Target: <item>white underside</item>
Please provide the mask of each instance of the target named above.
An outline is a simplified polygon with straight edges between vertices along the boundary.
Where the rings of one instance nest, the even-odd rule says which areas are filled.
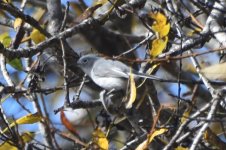
[[[91,73],[91,77],[94,82],[99,86],[107,90],[113,90],[111,89],[118,90],[124,90],[122,89],[126,90],[127,84],[127,80],[122,78],[105,77],[103,77],[95,76],[95,75]]]

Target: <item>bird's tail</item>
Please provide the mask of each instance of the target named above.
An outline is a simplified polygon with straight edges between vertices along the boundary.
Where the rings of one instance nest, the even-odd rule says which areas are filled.
[[[162,81],[163,81],[165,80],[161,78],[154,75],[150,75],[142,73],[137,72],[133,74],[135,75],[135,77],[145,78],[153,80]]]

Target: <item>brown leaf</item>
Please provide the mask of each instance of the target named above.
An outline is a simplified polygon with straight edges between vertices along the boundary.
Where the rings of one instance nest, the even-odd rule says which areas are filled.
[[[88,18],[92,16],[96,9],[97,9],[102,6],[102,4],[98,4],[96,5],[88,8],[78,17],[77,17],[75,22],[78,23],[79,23]]]
[[[77,135],[77,133],[75,129],[75,128],[66,117],[63,110],[61,110],[60,114],[60,118],[63,125],[72,133],[76,135]]]

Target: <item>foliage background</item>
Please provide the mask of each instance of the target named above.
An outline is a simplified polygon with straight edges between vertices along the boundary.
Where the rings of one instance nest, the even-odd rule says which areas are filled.
[[[22,14],[19,14],[17,8],[21,8],[21,1],[9,1],[0,1],[0,37],[4,37],[5,32],[11,37],[11,45],[7,46],[1,41],[5,48],[1,48],[1,71],[0,75],[1,89],[1,107],[6,118],[0,117],[2,131],[6,126],[5,121],[12,122],[21,118],[29,113],[37,113],[37,103],[45,117],[44,124],[40,123],[39,118],[32,123],[14,125],[15,134],[6,133],[9,139],[1,137],[1,144],[11,141],[19,148],[37,147],[54,149],[80,148],[93,149],[97,147],[116,149],[143,149],[147,148],[154,149],[168,149],[172,147],[179,149],[210,148],[216,147],[220,149],[225,146],[224,129],[224,120],[225,114],[224,105],[225,93],[224,89],[225,83],[225,58],[224,52],[226,39],[225,30],[225,4],[224,0],[201,1],[197,0],[187,1],[150,1],[140,0],[120,1],[114,6],[111,1],[70,1],[65,27],[60,30],[67,5],[67,1],[54,0],[22,1],[26,4]],[[151,81],[146,81],[143,91],[137,88],[137,98],[131,110],[124,109],[119,113],[106,114],[106,110],[97,102],[94,107],[87,104],[100,97],[101,89],[91,81],[87,82],[79,95],[79,101],[86,102],[86,106],[74,105],[63,109],[66,116],[70,123],[67,127],[67,121],[62,121],[62,112],[54,113],[66,103],[67,97],[72,102],[78,92],[83,78],[83,74],[80,69],[76,67],[76,62],[80,55],[84,55],[86,53],[97,53],[105,57],[111,57],[121,55],[118,59],[132,66],[137,70],[151,69],[150,73],[162,78],[165,82]],[[30,72],[26,71],[32,63],[28,63],[28,59],[15,55],[8,55],[3,50],[9,51],[14,48],[16,52],[21,50],[21,55],[25,55],[24,51],[32,47],[39,52],[43,51],[39,62]],[[19,47],[13,47],[19,27],[26,32],[22,38],[28,37],[33,30],[32,26],[42,26],[46,35],[44,40],[40,31],[24,43],[19,42]],[[34,139],[24,143],[20,140],[22,132],[34,132]],[[31,25],[23,24],[15,28],[15,18],[20,18]],[[121,118],[123,115],[128,121],[113,125],[114,118]],[[40,16],[38,23],[28,19],[24,14],[31,16]],[[30,54],[30,61],[34,62],[39,60],[38,52],[34,55]],[[19,61],[10,64],[9,57],[13,59],[19,57]],[[43,94],[50,88],[57,88],[61,90],[53,89],[50,94]],[[140,102],[142,93],[146,91],[144,101]],[[19,86],[28,74],[30,75],[23,85]],[[9,75],[10,79],[4,74],[4,65]],[[27,95],[14,93],[25,90]],[[62,60],[62,48],[67,58]],[[52,42],[47,42],[52,36],[56,38]],[[40,7],[45,10],[42,17]],[[9,85],[9,80],[14,81],[13,85]],[[59,135],[67,134],[68,139]],[[40,35],[41,41],[35,42]],[[44,92],[36,92],[42,88]],[[42,42],[44,46],[38,49]],[[10,87],[17,87],[11,91]],[[159,13],[163,16],[154,16]],[[163,43],[154,44],[154,41]],[[112,106],[117,108],[118,103]],[[137,137],[140,141],[134,142]],[[62,32],[65,36],[59,36]],[[37,99],[29,98],[29,95]],[[7,61],[6,66],[3,59]],[[176,142],[179,138],[183,140]],[[132,50],[127,54],[123,53]],[[12,13],[14,9],[17,13]],[[19,69],[21,64],[23,69]],[[117,100],[121,96],[116,96]],[[76,30],[67,30],[72,28]],[[85,9],[86,5],[89,9]]]

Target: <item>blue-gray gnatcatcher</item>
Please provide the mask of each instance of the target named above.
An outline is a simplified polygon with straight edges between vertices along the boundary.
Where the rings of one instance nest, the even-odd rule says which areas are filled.
[[[91,54],[83,56],[77,61],[77,64],[83,71],[85,73],[98,85],[104,89],[109,90],[125,90],[127,86],[129,75],[130,77],[130,67],[125,64],[121,62],[116,60],[112,60],[101,57]],[[152,79],[153,80],[161,80],[161,79],[157,77],[152,75],[148,75],[136,72],[135,70],[131,70],[134,75],[135,80],[139,78],[139,77]]]

